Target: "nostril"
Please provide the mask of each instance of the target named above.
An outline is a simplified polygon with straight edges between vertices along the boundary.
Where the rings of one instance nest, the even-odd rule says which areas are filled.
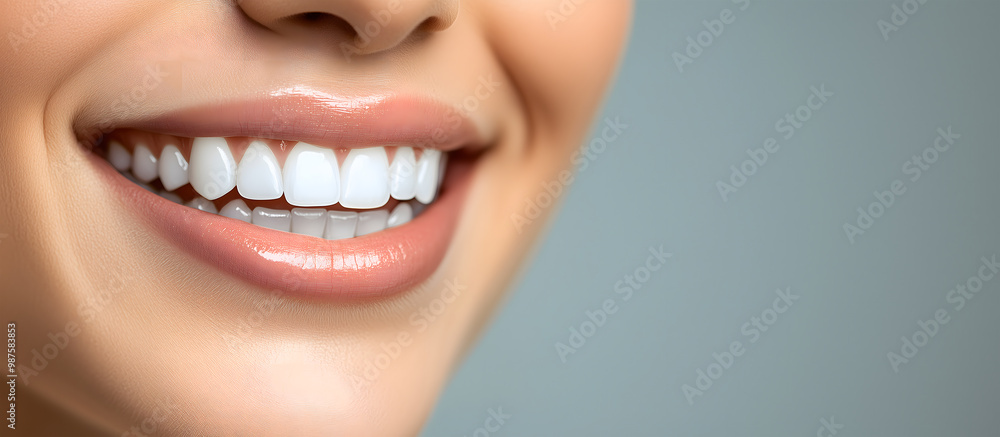
[[[294,23],[306,28],[317,29],[345,34],[349,37],[355,36],[355,30],[351,24],[342,18],[328,13],[320,12],[307,12],[294,15],[285,19],[288,21]]]
[[[302,19],[303,17],[304,21],[311,22],[315,22],[320,20],[325,14],[320,12],[310,12],[302,14]]]
[[[433,32],[443,30],[450,26],[450,22],[442,19],[438,17],[429,17],[423,21],[417,26],[417,30],[428,32]]]

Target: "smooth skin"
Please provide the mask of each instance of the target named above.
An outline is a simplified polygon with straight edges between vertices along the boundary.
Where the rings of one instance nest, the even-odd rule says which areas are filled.
[[[420,431],[451,371],[492,315],[543,228],[554,207],[542,208],[542,215],[516,227],[512,216],[525,213],[526,203],[572,166],[573,155],[584,141],[620,57],[630,21],[631,2],[623,0],[335,0],[154,1],[150,0],[5,0],[0,17],[4,40],[0,45],[0,200],[0,282],[3,324],[16,320],[18,365],[30,370],[33,353],[55,343],[59,354],[34,374],[22,372],[18,387],[18,428],[23,434],[120,435],[127,432],[161,435],[415,435]],[[494,143],[480,159],[452,245],[440,268],[425,284],[394,298],[358,303],[319,303],[284,297],[218,271],[164,242],[110,192],[82,140],[85,126],[106,126],[123,117],[154,116],[164,109],[302,85],[340,95],[416,93],[459,105],[488,77],[501,84],[478,102],[474,117]],[[394,10],[388,23],[370,27],[375,11]],[[167,73],[154,87],[147,77],[152,66]]]

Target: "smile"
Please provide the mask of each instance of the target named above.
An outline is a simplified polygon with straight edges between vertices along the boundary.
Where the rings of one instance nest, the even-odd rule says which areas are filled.
[[[436,269],[445,254],[460,213],[465,186],[482,145],[470,123],[457,112],[440,104],[413,99],[367,99],[363,102],[334,100],[325,95],[295,93],[278,95],[266,100],[184,110],[154,119],[127,122],[102,136],[95,148],[95,162],[107,182],[127,206],[151,225],[151,230],[187,253],[260,287],[309,298],[358,299],[392,296],[421,283]]]
[[[108,143],[106,156],[108,161],[127,178],[146,189],[178,204],[271,229],[332,240],[362,236],[407,223],[435,199],[446,170],[445,154],[437,150],[415,150],[411,147],[373,147],[345,150],[326,149],[300,141],[288,147],[284,140],[271,140],[215,137],[183,138],[142,133],[116,132]]]

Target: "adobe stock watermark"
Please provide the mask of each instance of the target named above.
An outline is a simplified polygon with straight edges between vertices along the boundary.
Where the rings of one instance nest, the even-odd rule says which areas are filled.
[[[704,395],[735,363],[737,359],[746,354],[747,346],[740,340],[733,340],[728,347],[720,353],[712,353],[712,361],[703,368],[696,369],[694,385],[685,383],[681,386],[681,390],[689,406],[693,406],[697,398]],[[750,345],[756,343],[761,337],[765,333],[776,324],[780,316],[788,311],[801,296],[792,293],[789,286],[785,290],[779,289],[775,290],[776,295],[771,305],[752,317],[740,327],[740,331]]]
[[[15,30],[8,31],[7,38],[10,45],[16,53],[26,44],[48,26],[53,18],[58,14],[63,11],[65,6],[73,2],[69,0],[43,0],[39,3],[39,7],[34,13],[29,16],[22,16],[21,26]]]
[[[608,146],[616,142],[629,126],[622,122],[618,116],[613,118],[608,117],[604,119],[604,125],[599,136],[595,136],[591,141],[575,152],[570,159],[577,173],[571,170],[562,170],[556,178],[541,183],[541,188],[535,195],[524,198],[524,206],[522,210],[512,213],[509,217],[518,234],[523,233],[524,227],[538,219],[547,208],[551,207],[570,185],[574,183],[578,174],[583,172],[607,150]]]
[[[289,269],[283,272],[280,280],[282,288],[269,290],[265,298],[253,304],[251,311],[239,319],[236,324],[228,327],[221,335],[224,342],[231,353],[239,353],[253,335],[255,331],[263,327],[265,323],[283,303],[287,292],[299,291],[310,278],[307,272],[322,263],[317,254],[308,254],[302,258],[302,263],[298,269]]]
[[[121,279],[115,276],[110,281],[106,288],[94,296],[89,296],[79,303],[77,307],[77,314],[83,321],[71,320],[66,322],[60,330],[47,333],[48,342],[37,348],[30,351],[31,359],[25,364],[18,364],[17,372],[25,386],[30,384],[31,379],[43,371],[67,349],[73,339],[80,335],[86,326],[96,320],[98,315],[108,308],[123,290]]]
[[[363,49],[367,48],[375,38],[377,38],[381,33],[392,21],[394,16],[398,14],[402,11],[402,0],[390,0],[384,9],[376,10],[369,11],[371,18],[364,25],[356,28],[357,35],[352,43],[342,42],[339,45],[345,60],[350,64],[353,56],[363,54]]]
[[[902,179],[896,179],[889,183],[888,189],[884,191],[877,190],[873,192],[874,200],[867,207],[858,207],[855,222],[844,221],[842,227],[850,244],[854,245],[858,237],[864,234],[872,228],[877,220],[883,216],[895,203],[897,199],[907,192],[907,185]],[[908,175],[911,183],[918,181],[926,171],[939,160],[942,154],[950,150],[954,146],[961,135],[952,132],[952,126],[945,128],[937,128],[938,135],[931,146],[926,147],[920,154],[916,154],[902,164],[901,171],[904,175]]]
[[[260,329],[283,301],[284,295],[280,290],[272,290],[265,299],[255,303],[252,310],[238,321],[236,325],[228,327],[228,329],[221,334],[223,340],[230,352],[234,353],[238,353],[252,335],[255,330]]]
[[[7,356],[6,373],[7,397],[8,407],[6,419],[9,429],[16,430],[17,416],[17,355],[19,351],[17,344],[17,321],[11,321],[7,323]]]
[[[645,284],[652,278],[653,274],[663,269],[668,259],[672,258],[673,254],[664,251],[663,244],[656,247],[650,246],[644,263],[634,268],[632,272],[616,282],[613,289],[615,296],[605,299],[597,309],[584,311],[583,321],[568,328],[569,334],[565,342],[557,341],[554,345],[555,351],[562,363],[567,363],[569,355],[574,354],[586,344],[608,321],[610,316],[618,312],[620,307],[619,301],[623,304],[631,300],[635,292],[642,289]]]
[[[547,10],[546,9],[545,16],[551,29],[555,31],[558,25],[567,21],[569,17],[575,14],[580,9],[578,8],[588,2],[590,0],[562,0],[554,7]]]
[[[780,151],[782,145],[773,136],[764,140],[761,147],[745,150],[749,158],[744,160],[738,165],[731,165],[728,183],[721,179],[716,182],[716,188],[723,202],[728,202],[730,196],[747,184],[748,180],[766,165],[771,156]],[[808,122],[820,111],[834,94],[825,88],[825,83],[817,86],[811,86],[809,94],[802,105],[777,120],[774,126],[775,130],[785,141],[789,140]]]
[[[951,321],[951,313],[946,305],[936,309],[928,319],[917,319],[917,328],[909,334],[901,336],[898,351],[892,350],[886,354],[889,363],[894,373],[899,373],[902,366],[909,363],[939,332],[946,325]],[[980,258],[980,264],[975,274],[970,276],[945,293],[945,301],[952,306],[952,311],[957,313],[963,310],[977,295],[1000,271],[1000,265],[997,261],[997,255],[993,254],[988,258],[984,256]]]
[[[172,73],[162,64],[145,65],[142,77],[139,82],[129,90],[123,93],[114,100],[109,107],[111,113],[126,113],[133,112],[144,101],[149,98],[150,94],[164,83],[165,78],[170,77]],[[105,134],[113,130],[115,126],[111,120],[103,120],[87,131],[81,133],[80,143],[87,148],[93,148]]]
[[[488,437],[500,431],[502,428],[512,416],[511,414],[504,414],[502,406],[494,408],[489,408],[487,411],[487,416],[483,423],[483,425],[473,430],[471,434],[464,434],[465,437]]]
[[[360,376],[355,375],[351,377],[355,388],[364,388],[377,381],[382,374],[412,344],[417,335],[424,332],[445,313],[450,306],[466,291],[467,287],[463,285],[456,279],[445,280],[444,287],[436,297],[423,306],[413,311],[408,318],[409,328],[400,330],[390,341],[380,343],[378,351],[372,359],[366,360]]]
[[[837,422],[835,416],[831,416],[828,418],[824,417],[820,419],[820,425],[816,431],[815,435],[818,437],[832,437],[837,436],[840,431],[846,426]]]
[[[704,51],[712,45],[723,35],[727,26],[733,24],[736,20],[736,12],[729,8],[725,8],[719,12],[718,17],[710,20],[703,20],[701,25],[705,28],[697,33],[694,37],[690,36],[685,37],[687,44],[683,52],[674,51],[671,56],[680,74],[684,72],[684,67],[693,63],[703,55]],[[737,7],[738,11],[744,11],[748,9],[751,4],[750,0],[731,0]]]
[[[171,400],[157,402],[152,410],[150,415],[145,418],[122,433],[120,437],[144,437],[154,435],[159,431],[160,426],[171,417],[177,414],[180,410],[179,406]]]
[[[448,129],[456,130],[464,119],[479,110],[483,102],[493,96],[503,83],[495,79],[492,73],[479,76],[477,85],[473,92],[465,97],[459,106],[450,108],[444,118]],[[450,140],[444,127],[438,126],[431,130],[429,137],[416,141],[413,146],[418,149],[429,150],[437,149]],[[417,174],[419,164],[418,160],[398,160],[394,159],[390,167],[391,171],[405,179],[412,177]]]
[[[927,0],[904,0],[900,6],[894,3],[891,6],[892,11],[889,17],[889,20],[879,19],[876,24],[884,40],[888,42],[890,38],[890,33],[898,31],[907,23],[911,17],[919,11],[921,5],[926,4]]]

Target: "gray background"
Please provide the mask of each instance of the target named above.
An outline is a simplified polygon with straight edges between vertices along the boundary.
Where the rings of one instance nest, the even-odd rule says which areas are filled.
[[[1000,253],[1000,209],[997,204],[1000,122],[1000,1],[930,0],[885,40],[876,25],[904,1],[753,1],[745,12],[729,0],[639,1],[625,64],[600,118],[617,116],[630,127],[579,175],[533,262],[492,325],[453,378],[425,430],[426,436],[473,435],[495,407],[512,416],[494,436],[814,435],[832,415],[842,436],[1000,436],[1000,343],[997,339],[1000,279],[989,281],[961,311],[945,299],[950,290],[977,273],[982,257]],[[777,138],[780,150],[724,203],[715,186],[769,137]],[[607,298],[615,299],[620,309],[563,364],[554,347]],[[733,9],[736,20],[681,73],[671,57],[725,8]],[[898,178],[908,190],[852,245],[842,228]],[[734,341],[741,341],[747,351],[691,405],[681,390]],[[649,247],[662,245],[674,257],[626,302],[613,285],[646,261]],[[910,361],[894,371],[886,354],[902,352],[902,336],[912,336],[940,308],[951,318]],[[774,122],[806,102],[811,86],[823,85],[835,95],[786,141]],[[915,181],[901,171],[905,162],[934,144],[938,128],[949,126],[962,137]],[[773,303],[775,288],[787,288],[800,297],[754,344],[740,329]]]

